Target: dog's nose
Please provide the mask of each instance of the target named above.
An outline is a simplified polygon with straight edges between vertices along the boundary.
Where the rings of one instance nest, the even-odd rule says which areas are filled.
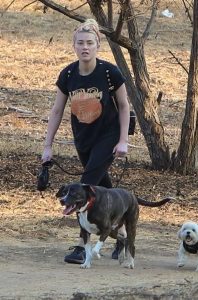
[[[190,235],[190,231],[187,231],[187,235]]]

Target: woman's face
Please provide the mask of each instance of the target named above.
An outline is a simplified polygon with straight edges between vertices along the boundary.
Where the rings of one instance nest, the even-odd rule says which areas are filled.
[[[84,62],[88,62],[96,58],[99,46],[97,42],[96,37],[93,33],[85,32],[78,32],[75,37],[74,45],[74,49],[79,60],[80,61]]]

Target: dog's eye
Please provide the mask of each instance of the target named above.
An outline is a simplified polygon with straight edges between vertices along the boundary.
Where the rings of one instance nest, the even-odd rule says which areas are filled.
[[[195,232],[195,229],[192,229],[193,232]]]

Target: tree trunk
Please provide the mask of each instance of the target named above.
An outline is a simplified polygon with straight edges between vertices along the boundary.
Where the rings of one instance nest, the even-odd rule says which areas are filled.
[[[127,10],[128,15],[126,15],[129,21],[127,22],[129,37],[133,45],[132,49],[128,50],[130,57],[135,79],[135,84],[138,96],[133,99],[133,105],[137,114],[140,126],[144,136],[149,152],[153,168],[159,170],[168,168],[170,164],[170,155],[169,148],[166,144],[164,138],[164,130],[161,122],[158,115],[158,104],[157,99],[155,99],[151,91],[150,86],[150,81],[145,59],[143,43],[138,31],[138,28],[133,7],[130,0],[129,6],[130,10]]]
[[[182,128],[180,145],[178,149],[178,154],[173,162],[173,166],[174,170],[184,175],[189,174],[198,173],[198,0],[194,0],[193,15],[193,31],[191,51],[189,71],[187,92],[187,96],[185,116],[183,121]]]

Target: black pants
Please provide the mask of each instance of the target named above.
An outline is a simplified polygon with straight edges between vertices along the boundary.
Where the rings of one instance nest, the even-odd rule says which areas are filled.
[[[84,172],[81,178],[81,183],[96,185],[102,186],[108,188],[112,187],[111,179],[108,173],[108,169],[111,165],[114,159],[113,153],[113,149],[118,142],[118,134],[112,134],[110,135],[105,135],[99,138],[92,148],[85,152],[77,150],[79,158],[84,168]]]
[[[81,178],[81,183],[96,185],[102,186],[108,188],[112,188],[112,183],[110,177],[108,173],[108,169],[112,163],[114,159],[113,152],[114,147],[118,142],[119,138],[117,134],[110,135],[105,135],[97,140],[93,147],[86,151],[81,151],[77,149],[78,155],[81,162],[84,168],[84,172]],[[80,238],[82,238],[82,233],[80,229]]]

